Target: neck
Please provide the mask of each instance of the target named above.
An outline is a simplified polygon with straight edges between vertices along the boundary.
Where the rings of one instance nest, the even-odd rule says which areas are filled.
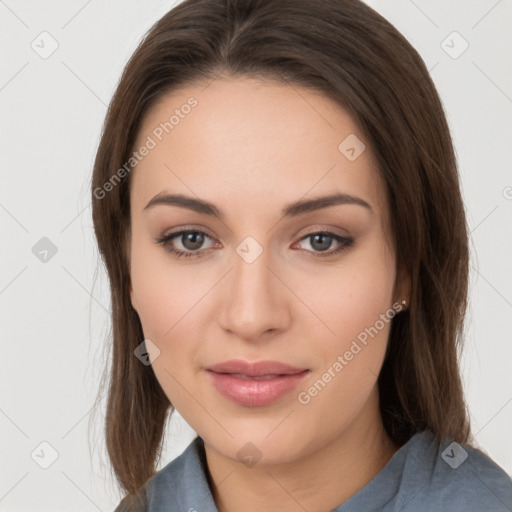
[[[399,448],[389,437],[385,431],[378,408],[378,394],[375,390],[361,414],[348,426],[313,453],[300,454],[293,461],[281,464],[257,465],[250,467],[226,457],[205,443],[205,449],[212,493],[219,512],[232,512],[242,510],[249,512],[258,512],[265,510],[296,511],[300,508],[313,512],[323,512],[331,510],[344,502],[369,483],[386,464]]]

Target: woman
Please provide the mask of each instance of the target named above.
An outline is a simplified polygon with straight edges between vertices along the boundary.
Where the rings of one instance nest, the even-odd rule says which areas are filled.
[[[185,0],[154,25],[128,63],[110,105],[94,167],[92,193],[95,233],[110,279],[112,299],[113,352],[106,423],[107,450],[117,478],[127,495],[116,510],[260,511],[265,510],[351,511],[356,510],[512,510],[512,484],[504,471],[474,446],[458,368],[458,355],[467,296],[468,264],[467,228],[452,143],[439,97],[418,53],[385,19],[361,2],[352,0]],[[176,408],[198,435],[180,457],[156,473],[166,419]]]

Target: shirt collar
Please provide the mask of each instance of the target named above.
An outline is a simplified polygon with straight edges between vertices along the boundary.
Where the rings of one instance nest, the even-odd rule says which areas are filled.
[[[171,462],[153,477],[149,490],[149,510],[157,512],[167,511],[173,502],[178,502],[176,509],[191,512],[218,512],[207,479],[208,472],[203,441],[198,435],[180,456]]]

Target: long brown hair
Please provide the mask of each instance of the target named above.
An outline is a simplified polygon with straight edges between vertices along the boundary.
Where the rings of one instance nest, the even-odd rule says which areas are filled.
[[[428,429],[440,440],[447,437],[462,443],[471,441],[469,421],[458,366],[468,287],[468,236],[455,155],[443,108],[424,62],[412,46],[389,22],[359,0],[185,0],[160,19],[148,32],[126,66],[108,109],[92,177],[92,205],[95,233],[110,282],[112,314],[112,358],[103,378],[108,381],[108,400],[106,414],[106,447],[117,480],[129,496],[135,495],[153,474],[161,454],[164,426],[174,408],[162,390],[150,366],[142,365],[133,352],[144,339],[140,320],[130,301],[130,277],[127,251],[130,229],[129,192],[131,173],[126,171],[108,190],[105,185],[130,158],[139,126],[147,110],[164,94],[198,80],[209,81],[220,75],[258,77],[313,89],[333,99],[349,111],[361,127],[376,156],[387,190],[399,273],[410,277],[411,289],[409,308],[393,318],[387,353],[379,379],[380,409],[386,431],[400,446],[416,432]]]

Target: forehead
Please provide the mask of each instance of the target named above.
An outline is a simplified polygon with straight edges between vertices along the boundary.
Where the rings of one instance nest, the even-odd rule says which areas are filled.
[[[134,151],[145,145],[153,147],[136,166],[133,172],[131,190],[132,208],[141,209],[155,195],[163,191],[193,194],[207,200],[247,208],[275,205],[276,209],[305,195],[320,195],[324,193],[340,192],[363,197],[380,217],[385,211],[384,188],[370,147],[354,119],[340,105],[315,91],[296,86],[246,78],[215,79],[210,83],[185,87],[163,96],[149,111],[140,126]]]

